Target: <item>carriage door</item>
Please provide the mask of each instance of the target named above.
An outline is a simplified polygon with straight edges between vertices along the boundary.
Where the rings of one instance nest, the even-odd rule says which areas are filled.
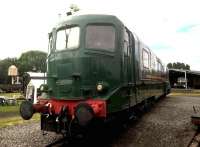
[[[129,43],[129,36],[128,31],[129,30],[125,29],[124,34],[124,41],[123,56],[123,80],[124,84],[128,84],[131,80],[130,65],[131,65],[130,61],[131,63],[130,57],[130,53],[131,51]]]

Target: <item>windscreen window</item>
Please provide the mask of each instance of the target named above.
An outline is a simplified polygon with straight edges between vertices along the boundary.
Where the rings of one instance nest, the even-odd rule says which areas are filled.
[[[56,43],[56,50],[72,49],[75,49],[79,47],[80,30],[80,28],[78,27],[73,27],[71,28],[61,29],[57,32]]]
[[[87,49],[101,49],[110,51],[114,51],[115,47],[115,28],[112,26],[106,25],[108,26],[96,25],[88,25],[86,29],[86,45],[85,45]]]
[[[48,56],[53,48],[53,38],[52,33],[50,33],[49,38],[48,51]]]

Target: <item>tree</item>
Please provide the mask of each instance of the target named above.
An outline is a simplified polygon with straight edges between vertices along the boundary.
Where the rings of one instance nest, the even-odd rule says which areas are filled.
[[[0,61],[0,82],[1,84],[5,84],[10,82],[10,79],[8,75],[8,70],[9,66],[14,65],[15,65],[17,68],[19,64],[17,58],[7,58],[5,59]]]
[[[46,72],[46,65],[47,53],[40,51],[29,51],[24,53],[20,56],[19,61],[19,70],[20,74],[24,74],[22,73],[30,71],[37,72]]]
[[[174,68],[173,67],[172,63],[168,63],[167,67],[170,69],[170,68]]]
[[[10,77],[8,75],[8,70],[9,66],[14,65],[18,68],[19,75],[22,76],[26,72],[32,71],[37,72],[46,72],[46,65],[47,53],[40,51],[27,51],[29,52],[22,53],[22,54],[19,59],[15,58],[7,58],[3,60],[0,61],[0,84],[6,84],[10,83]]]
[[[187,63],[186,65],[186,69],[190,70],[190,67]]]
[[[174,68],[175,69],[179,69],[190,70],[190,66],[189,65],[184,63],[177,62],[175,63],[168,63],[167,66],[169,69]]]

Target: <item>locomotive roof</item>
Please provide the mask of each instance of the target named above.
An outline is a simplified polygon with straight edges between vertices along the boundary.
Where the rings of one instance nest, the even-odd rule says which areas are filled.
[[[124,25],[117,17],[113,15],[99,14],[83,14],[79,15],[73,15],[69,16],[65,19],[63,20],[55,27],[56,29],[62,27],[62,26],[71,25],[81,24],[96,23],[111,23],[117,25]]]
[[[114,24],[118,26],[125,26],[125,25],[119,18],[114,15],[106,14],[89,14],[85,13],[87,14],[76,14],[68,16],[64,19],[60,21],[54,29],[57,29],[64,26],[69,25],[79,25],[84,24],[86,25],[90,23],[105,23],[110,24],[108,23]],[[131,30],[131,31],[140,43],[144,45],[144,47],[148,48],[149,51],[155,56],[156,56],[157,60],[158,60],[163,64],[159,58],[157,57],[147,45],[141,41],[141,40],[133,30]]]

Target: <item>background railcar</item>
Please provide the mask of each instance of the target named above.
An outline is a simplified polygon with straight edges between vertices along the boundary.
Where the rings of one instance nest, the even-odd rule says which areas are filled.
[[[78,16],[71,16],[56,26],[49,35],[49,48],[47,76],[47,84],[40,87],[40,91],[42,94],[39,99],[37,104],[32,104],[28,102],[22,103],[20,110],[22,116],[25,120],[31,118],[34,112],[41,112],[41,126],[42,130],[53,131],[60,133],[71,133],[73,125],[84,127],[89,125],[94,120],[106,121],[123,112],[124,116],[131,117],[134,113],[134,108],[143,104],[145,105],[150,100],[154,100],[170,92],[169,82],[167,78],[166,69],[159,58],[155,56],[149,48],[115,16],[109,15],[80,15]]]

